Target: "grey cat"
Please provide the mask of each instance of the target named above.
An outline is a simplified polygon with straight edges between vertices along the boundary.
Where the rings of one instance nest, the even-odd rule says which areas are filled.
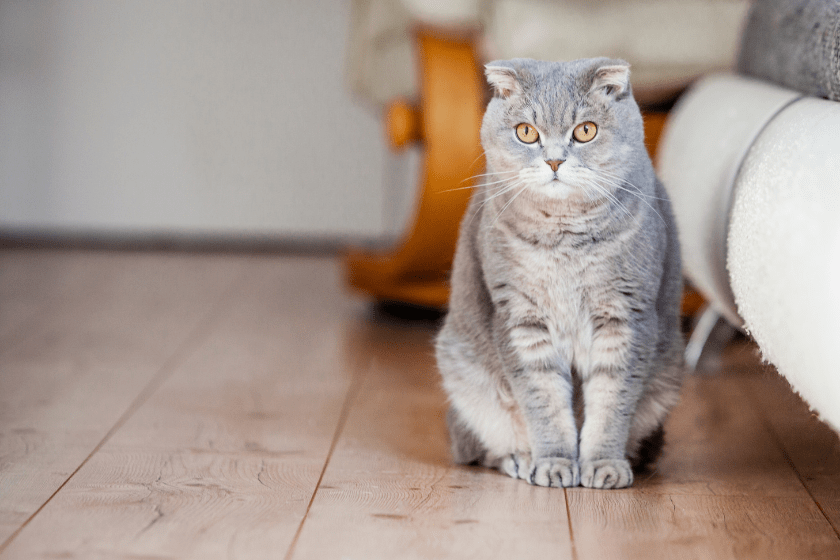
[[[589,59],[563,63],[518,59],[488,63],[485,74],[495,93],[482,120],[481,139],[487,162],[486,179],[474,194],[462,224],[453,269],[449,310],[436,342],[437,361],[450,402],[448,421],[454,461],[465,464],[478,463],[539,486],[617,488],[632,485],[633,469],[651,458],[661,444],[663,420],[677,401],[683,377],[682,358],[683,342],[678,323],[682,282],[678,239],[670,203],[645,150],[642,117],[631,92],[628,63],[619,60]]]

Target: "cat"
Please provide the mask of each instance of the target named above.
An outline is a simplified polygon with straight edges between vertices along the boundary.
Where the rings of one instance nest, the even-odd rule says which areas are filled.
[[[454,462],[488,466],[537,486],[619,488],[633,484],[633,470],[654,459],[663,440],[663,421],[678,399],[683,377],[683,339],[678,325],[682,280],[677,232],[668,196],[656,176],[645,147],[642,118],[629,81],[629,66],[625,61],[600,58],[558,63],[523,59],[491,62],[484,69],[493,93],[482,122],[481,139],[486,158],[486,178],[473,195],[461,226],[453,265],[449,309],[435,343],[436,358],[450,406],[447,417]]]

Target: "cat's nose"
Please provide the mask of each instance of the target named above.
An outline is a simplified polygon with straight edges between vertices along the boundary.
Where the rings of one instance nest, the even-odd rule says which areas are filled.
[[[545,160],[546,163],[551,167],[552,171],[556,172],[561,164],[564,163],[564,160],[554,159],[552,160]]]

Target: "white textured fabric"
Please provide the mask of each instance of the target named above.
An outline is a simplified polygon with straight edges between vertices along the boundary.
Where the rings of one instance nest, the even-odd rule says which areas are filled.
[[[487,23],[488,44],[492,50],[489,55],[495,58],[524,57],[553,60],[566,60],[599,56],[621,57],[631,63],[633,89],[637,99],[655,101],[657,93],[668,97],[701,75],[734,67],[741,30],[750,2],[745,0],[603,0],[596,2],[589,0],[494,0],[494,9]]]
[[[443,24],[449,26],[454,24],[475,22],[479,20],[482,10],[486,8],[487,0],[401,0],[402,4],[407,8],[415,20],[432,24]]]
[[[729,248],[728,266],[737,305],[750,333],[759,344],[766,359],[772,363],[823,418],[836,429],[840,427],[840,361],[836,358],[840,341],[840,171],[840,103],[806,97],[792,104],[770,122],[749,151],[737,180],[728,240]]]
[[[766,124],[784,107],[802,94],[754,80],[727,75],[718,75],[705,78],[696,84],[682,99],[672,113],[662,137],[658,160],[658,171],[671,197],[680,233],[685,273],[711,304],[734,325],[740,327],[744,324],[737,312],[726,269],[726,235],[732,189],[740,164],[755,139]]]
[[[840,103],[812,98],[747,78],[716,76],[700,81],[673,112],[660,147],[659,171],[671,196],[681,233],[685,271],[717,308],[733,323],[744,326],[758,343],[764,355],[824,419],[836,429],[840,428],[840,368],[836,356],[840,333],[840,151]]]

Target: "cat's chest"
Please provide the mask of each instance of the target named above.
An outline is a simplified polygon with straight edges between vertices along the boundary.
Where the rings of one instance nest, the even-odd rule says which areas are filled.
[[[581,335],[591,334],[593,317],[604,314],[612,315],[621,314],[626,305],[619,288],[621,272],[621,252],[617,246],[611,244],[591,245],[581,248],[558,248],[550,249],[525,243],[516,247],[516,257],[511,263],[511,279],[523,293],[529,307],[540,315],[552,328],[553,332]]]
[[[576,313],[583,308],[595,292],[601,292],[609,282],[609,278],[612,274],[608,263],[609,257],[600,251],[551,250],[521,246],[516,264],[517,276],[523,280],[523,288],[527,290],[542,307],[555,309],[571,314]]]

